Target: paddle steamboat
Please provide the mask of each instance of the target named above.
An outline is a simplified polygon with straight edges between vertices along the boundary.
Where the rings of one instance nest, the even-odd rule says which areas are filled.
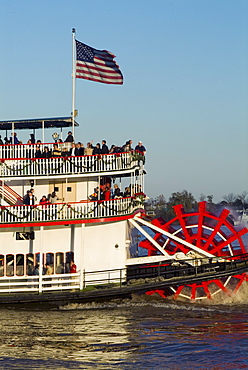
[[[107,154],[72,156],[73,143],[57,141],[59,134],[53,135],[55,142],[44,143],[44,130],[51,128],[61,131],[60,136],[72,126],[72,117],[62,118],[38,119],[0,122],[0,129],[14,138],[19,130],[33,130],[32,136],[36,136],[39,129],[41,138],[38,142],[25,144],[8,144],[0,146],[0,170],[1,174],[0,189],[1,204],[0,209],[0,302],[53,301],[68,302],[89,299],[124,296],[140,291],[150,294],[157,293],[165,297],[169,296],[196,299],[210,298],[218,292],[229,293],[231,287],[237,290],[246,279],[247,261],[246,252],[242,237],[248,230],[242,229],[238,231],[227,221],[228,211],[224,210],[219,216],[211,215],[207,210],[205,202],[201,202],[197,211],[188,214],[184,213],[182,206],[175,206],[175,218],[167,223],[160,219],[151,220],[145,213],[144,208],[145,195],[144,188],[144,154],[133,150]],[[116,197],[104,197],[104,193],[115,186],[129,192]],[[40,201],[43,197],[53,193],[57,194],[55,201]],[[37,149],[42,153],[49,150],[50,156],[37,156]],[[29,205],[25,199],[30,189],[32,201]],[[54,148],[62,154],[54,156]]]
[[[243,237],[247,232],[246,228],[235,229],[228,221],[229,211],[224,210],[217,215],[209,213],[206,202],[199,203],[198,208],[186,214],[181,205],[174,205],[175,217],[166,223],[163,219],[152,218],[144,212],[145,190],[144,183],[145,167],[144,151],[134,150],[128,145],[122,150],[105,151],[94,153],[76,151],[73,140],[64,140],[65,131],[72,130],[73,137],[77,126],[75,104],[75,77],[111,84],[123,84],[123,76],[114,60],[114,55],[106,50],[96,50],[76,40],[73,28],[72,114],[68,117],[0,121],[0,132],[13,139],[0,146],[0,304],[36,302],[54,302],[61,303],[129,296],[133,293],[140,292],[168,297],[197,300],[210,299],[219,294],[229,294],[238,290],[247,279],[248,261]],[[32,140],[25,144],[19,143],[17,139],[19,130],[32,131]],[[53,142],[45,143],[45,131],[54,130]],[[116,189],[115,196],[109,196],[112,188]]]

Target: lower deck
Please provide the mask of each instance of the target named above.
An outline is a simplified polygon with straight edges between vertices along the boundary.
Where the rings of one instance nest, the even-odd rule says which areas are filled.
[[[248,255],[243,255],[238,257],[231,257],[220,261],[219,257],[214,260],[210,263],[205,264],[205,259],[201,261],[199,259],[191,261],[190,268],[183,260],[181,266],[171,264],[166,268],[160,269],[160,266],[146,266],[128,269],[130,268],[96,271],[89,271],[81,270],[76,273],[72,273],[45,275],[41,273],[37,276],[15,277],[0,277],[0,305],[9,304],[44,304],[61,305],[76,302],[87,302],[122,297],[130,297],[134,293],[144,293],[172,287],[198,283],[215,279],[220,279],[244,273],[248,271]]]
[[[88,271],[118,269],[124,268],[126,260],[129,256],[129,249],[131,228],[127,220],[124,220],[89,223],[65,224],[58,225],[54,221],[52,225],[44,225],[28,227],[24,227],[20,222],[17,227],[0,228],[0,278],[24,278],[29,276],[33,276],[37,273],[36,269],[38,265],[42,266],[49,265],[51,273],[56,275],[70,273],[70,262],[74,261],[77,267],[77,271]]]

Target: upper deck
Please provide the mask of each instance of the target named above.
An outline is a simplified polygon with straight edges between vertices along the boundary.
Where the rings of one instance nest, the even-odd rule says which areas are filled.
[[[57,138],[62,135],[62,128],[74,127],[80,126],[70,117],[52,118],[24,120],[0,121],[0,130],[5,130],[7,139],[9,129],[13,140],[5,145],[0,145],[0,178],[6,178],[9,180],[17,178],[22,179],[29,177],[35,178],[54,177],[84,176],[92,176],[108,174],[115,175],[126,173],[134,172],[139,164],[140,156],[136,153],[132,152],[118,153],[84,156],[70,156],[71,142],[45,143],[45,130],[50,128],[61,129],[61,134],[56,133]],[[37,129],[41,130],[42,140],[33,144],[15,143],[14,134],[19,130],[33,130],[34,133]],[[62,155],[56,156],[52,155],[55,143]],[[46,148],[52,154],[48,157],[43,155]],[[37,156],[37,148],[41,153]]]
[[[143,168],[144,157],[141,153],[131,150],[131,146],[125,146],[128,150],[122,150],[114,149],[110,154],[94,154],[88,150],[77,151],[72,148],[76,147],[73,142],[58,140],[58,135],[52,135],[55,141],[47,144],[44,140],[44,128],[60,128],[72,126],[72,118],[57,119],[10,121],[0,122],[0,130],[6,130],[6,137],[8,137],[7,130],[11,130],[12,141],[0,146],[0,227],[12,227],[41,225],[56,224],[82,223],[125,219],[130,217],[143,206],[143,201],[137,194],[143,193],[144,189],[143,176],[145,172]],[[30,139],[27,144],[20,143],[16,138],[15,133],[17,129],[37,129],[42,128],[42,139],[31,144]],[[31,187],[36,189],[33,203],[27,203],[25,199]],[[50,203],[50,195],[56,191],[56,205]],[[118,184],[121,188],[120,194],[116,195],[113,188]],[[41,202],[43,197],[47,198],[45,207]],[[124,193],[124,187],[129,190]]]
[[[43,144],[20,144],[0,145],[0,174],[1,178],[5,178],[12,179],[16,178],[37,177],[57,176],[64,177],[70,175],[87,175],[87,176],[99,174],[106,174],[110,173],[115,174],[126,173],[134,171],[139,165],[142,156],[133,151],[122,153],[105,154],[95,155],[74,156],[62,155],[57,157],[43,158],[37,158],[35,153],[38,146],[42,154],[46,146],[51,153],[55,144],[52,143],[47,143]],[[70,143],[59,143],[58,146],[62,153],[64,149],[70,150]]]

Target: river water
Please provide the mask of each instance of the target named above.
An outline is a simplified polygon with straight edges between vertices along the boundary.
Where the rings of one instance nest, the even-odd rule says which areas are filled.
[[[134,296],[132,300],[122,300],[96,304],[69,304],[58,309],[35,308],[31,309],[0,309],[0,369],[57,369],[61,370],[70,369],[168,369],[172,370],[181,369],[210,369],[219,370],[248,369],[248,290],[246,286],[235,299],[229,299],[219,304],[212,302],[206,302],[202,304],[186,303],[144,296]]]
[[[106,303],[72,304],[56,309],[42,308],[0,308],[0,369],[23,370],[29,369],[46,370],[88,369],[143,370],[149,369],[170,370],[235,370],[248,369],[248,283],[244,283],[236,295],[218,299],[217,295],[213,300],[206,300],[202,303],[172,301],[153,296],[133,296],[132,300],[117,300]],[[247,238],[244,245],[248,245]]]

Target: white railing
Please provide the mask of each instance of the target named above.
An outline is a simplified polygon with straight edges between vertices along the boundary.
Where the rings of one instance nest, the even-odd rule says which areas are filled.
[[[0,277],[0,294],[22,293],[28,292],[32,293],[35,292],[39,293],[55,291],[81,290],[90,285],[101,285],[104,287],[107,285],[117,284],[121,285],[126,279],[126,269],[116,269],[112,270],[107,270],[86,272],[83,270],[76,273],[71,273],[47,275],[42,275],[8,276]]]
[[[131,214],[137,209],[142,207],[142,203],[137,197],[129,197],[127,198],[123,198],[106,201],[102,200],[94,201],[88,201],[71,203],[61,203],[42,205],[28,206],[30,205],[0,206],[0,223],[38,222],[61,221],[81,219],[103,218],[108,217],[116,217]]]
[[[0,158],[5,159],[26,158],[35,158],[36,148],[39,148],[42,154],[44,152],[44,148],[47,147],[50,153],[51,152],[52,152],[54,148],[54,143],[38,143],[34,144],[18,144],[0,145]],[[65,150],[69,151],[71,147],[71,143],[56,143],[61,151]]]
[[[77,174],[97,172],[103,172],[128,170],[138,166],[139,162],[136,155],[131,152],[124,153],[101,155],[64,157],[42,158],[34,158],[28,159],[24,158],[10,159],[0,159],[0,177],[39,176],[69,174]]]
[[[52,290],[63,290],[80,289],[80,277],[81,275],[79,271],[78,273],[70,274],[43,275],[41,276],[37,275],[27,276],[22,276],[0,277],[0,293],[13,293],[20,292],[18,293],[27,292],[39,292],[39,293]]]

